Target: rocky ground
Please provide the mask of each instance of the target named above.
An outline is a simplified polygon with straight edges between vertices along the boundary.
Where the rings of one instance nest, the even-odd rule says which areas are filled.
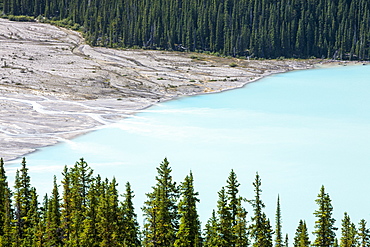
[[[203,54],[126,49],[121,50],[93,47],[86,44],[79,33],[46,24],[36,23],[16,22],[0,19],[0,147],[0,157],[9,160],[33,151],[40,147],[54,144],[62,140],[93,130],[97,127],[114,122],[158,102],[186,95],[216,92],[239,87],[268,75],[296,69],[310,68],[319,61],[311,60],[300,61],[296,60],[244,60],[232,58],[222,58]]]

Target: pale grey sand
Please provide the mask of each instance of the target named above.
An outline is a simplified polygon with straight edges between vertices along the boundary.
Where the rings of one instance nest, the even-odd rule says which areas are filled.
[[[298,69],[310,68],[319,61],[313,60],[244,60],[233,58],[222,58],[203,54],[140,50],[119,50],[92,47],[86,44],[80,34],[76,32],[41,23],[12,22],[0,18],[0,109],[1,113],[0,124],[0,157],[9,160],[23,155],[41,147],[54,144],[58,142],[92,130],[99,126],[115,122],[142,109],[161,101],[172,99],[184,95],[218,92],[239,87],[268,75]]]

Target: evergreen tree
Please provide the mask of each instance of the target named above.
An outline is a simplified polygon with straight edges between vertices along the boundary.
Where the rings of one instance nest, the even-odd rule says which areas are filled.
[[[78,246],[82,245],[83,241],[88,240],[84,236],[83,232],[86,225],[84,221],[87,214],[89,208],[88,193],[93,179],[92,175],[93,171],[88,165],[82,157],[78,163],[77,161],[73,167],[72,167],[69,175],[71,184],[70,185],[70,200],[71,204],[70,218],[71,222],[70,226],[69,238],[68,243],[72,245]]]
[[[25,225],[27,226],[24,230],[24,237],[22,243],[23,246],[35,246],[37,241],[38,229],[40,221],[40,214],[39,207],[38,196],[34,187],[32,187],[30,191],[30,207],[26,217],[25,220],[27,224]]]
[[[129,182],[127,182],[126,185],[126,191],[124,195],[124,200],[121,205],[122,223],[122,228],[121,233],[122,231],[123,238],[122,243],[123,241],[124,246],[130,247],[134,247],[141,246],[140,240],[140,236],[139,225],[137,221],[137,216],[135,212],[134,207],[132,200],[134,196],[134,194],[132,190],[131,191],[131,186]]]
[[[199,217],[197,212],[196,203],[199,203],[199,199],[197,197],[200,193],[195,192],[193,182],[194,182],[192,172],[187,176],[186,175],[184,182],[180,186],[181,195],[181,199],[178,206],[178,210],[180,218],[180,222],[179,229],[177,233],[177,238],[174,244],[175,247],[200,247],[202,242],[201,233],[201,229],[200,224]]]
[[[54,176],[53,188],[51,197],[45,202],[46,212],[46,217],[45,221],[46,223],[45,236],[46,246],[59,246],[62,244],[61,227],[61,221],[60,202],[58,186],[56,182],[56,176]]]
[[[28,174],[28,169],[26,166],[26,161],[24,157],[22,160],[21,169],[16,171],[15,183],[14,187],[15,189],[14,197],[15,217],[15,243],[19,246],[23,246],[23,241],[27,239],[27,231],[31,226],[32,222],[27,218],[31,212],[30,213],[31,207],[31,203],[34,199],[33,196],[35,196],[31,191],[30,178]]]
[[[208,220],[205,226],[204,236],[205,234],[204,241],[204,246],[207,247],[221,246],[220,243],[220,237],[218,231],[218,224],[215,210],[213,210],[211,218]]]
[[[177,211],[178,189],[176,183],[172,181],[171,171],[172,171],[166,158],[164,160],[157,169],[158,174],[156,177],[157,184],[152,187],[152,192],[147,194],[148,199],[145,203],[143,210],[146,221],[144,225],[144,242],[146,246],[172,246],[176,239],[176,233],[178,229],[178,215]]]
[[[280,199],[278,195],[277,204],[276,214],[275,221],[276,219],[275,225],[276,223],[275,232],[275,247],[281,247],[283,246],[282,231],[281,213],[280,203]]]
[[[246,217],[247,213],[242,204],[243,198],[239,196],[239,188],[240,184],[237,180],[236,174],[232,169],[227,180],[226,192],[227,198],[227,208],[229,212],[229,216],[227,220],[231,222],[227,223],[231,225],[231,232],[229,233],[230,237],[230,241],[228,243],[229,246],[246,246],[249,244],[247,236],[248,232],[247,227],[247,222]]]
[[[121,234],[125,234],[124,232],[120,232],[120,224],[119,220],[120,214],[118,199],[118,192],[116,188],[117,184],[115,178],[110,183],[107,178],[103,184],[104,191],[99,197],[99,202],[96,211],[96,218],[97,227],[96,232],[92,231],[92,236],[98,235],[99,239],[98,239],[101,246],[113,247],[117,246],[121,246],[120,237]],[[126,246],[130,246],[128,242]],[[89,237],[87,235],[85,238]]]
[[[195,0],[166,0],[139,1],[127,0],[111,0],[108,5],[107,1],[85,0],[70,0],[66,1],[46,0],[0,0],[0,10],[7,15],[26,15],[47,17],[42,21],[50,21],[66,25],[75,29],[82,26],[87,41],[93,45],[115,47],[128,47],[139,46],[143,48],[211,52],[228,56],[244,56],[264,58],[294,57],[307,58],[312,56],[321,58],[348,59],[370,59],[370,8],[368,1],[360,0],[331,1],[323,0],[277,1],[233,0]]]
[[[286,247],[290,246],[289,245],[289,241],[288,234],[286,234],[284,244],[283,246]]]
[[[219,198],[217,204],[217,209],[218,229],[217,227],[219,238],[219,245],[222,246],[232,246],[233,240],[232,225],[232,221],[230,209],[228,203],[227,198],[224,187],[223,186],[219,193],[218,194]]]
[[[363,219],[362,218],[359,224],[358,234],[359,238],[359,246],[362,247],[366,247],[370,246],[370,231],[366,226],[367,222]]]
[[[272,231],[271,227],[270,222],[267,218],[264,212],[262,211],[265,206],[261,199],[261,180],[257,172],[255,180],[253,183],[254,188],[255,196],[254,200],[250,200],[251,206],[252,204],[254,214],[252,218],[252,226],[251,224],[250,229],[251,237],[254,239],[253,246],[256,247],[262,246],[267,247],[273,247],[272,240]]]
[[[237,177],[234,171],[232,169],[227,180],[227,185],[226,187],[227,191],[226,191],[229,207],[231,220],[232,220],[231,224],[232,226],[236,225],[237,208],[239,196],[238,197],[238,192],[239,192],[238,188],[240,185],[241,184],[237,181]]]
[[[318,218],[315,222],[315,231],[312,233],[317,236],[312,246],[330,247],[334,244],[335,238],[335,230],[338,230],[334,226],[335,220],[332,216],[333,206],[332,208],[331,200],[329,196],[325,191],[324,185],[322,186],[318,197],[315,201],[319,208],[313,214]]]
[[[342,227],[341,232],[342,230],[342,236],[340,240],[340,246],[343,247],[353,247],[358,246],[357,237],[357,231],[355,226],[351,221],[349,216],[346,211],[344,214],[344,217],[342,221]]]
[[[295,234],[293,247],[309,247],[310,245],[309,237],[307,228],[306,223],[305,221],[301,220],[300,221],[298,227]]]
[[[234,242],[235,246],[236,247],[244,247],[249,246],[249,240],[248,235],[249,235],[248,231],[247,220],[247,212],[243,206],[241,205],[242,201],[244,201],[242,197],[238,198],[237,206],[236,223],[233,227]]]
[[[62,228],[62,235],[63,243],[68,243],[70,235],[71,229],[72,202],[71,189],[71,174],[67,167],[68,166],[65,166],[62,174],[63,176],[62,184],[63,186],[63,191],[61,213],[61,218],[62,220],[61,224]]]
[[[12,203],[11,199],[12,195],[11,191],[8,185],[6,173],[4,167],[4,163],[2,158],[0,158],[0,246],[11,246],[12,240],[12,228],[13,212]]]

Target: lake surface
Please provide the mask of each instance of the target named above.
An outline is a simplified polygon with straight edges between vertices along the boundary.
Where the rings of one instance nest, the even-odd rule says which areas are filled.
[[[109,178],[116,177],[119,184],[119,191],[123,194],[125,182],[129,180],[136,195],[134,201],[140,224],[142,220],[140,208],[146,199],[145,195],[155,183],[156,168],[165,157],[170,161],[175,181],[181,182],[191,169],[194,175],[195,188],[200,194],[199,212],[203,225],[211,215],[212,209],[216,209],[217,193],[226,183],[230,170],[234,169],[241,184],[239,193],[250,200],[254,196],[252,183],[257,171],[262,179],[262,198],[266,205],[265,211],[275,227],[276,196],[280,195],[283,221],[283,232],[289,233],[291,244],[300,219],[305,219],[312,233],[314,222],[313,212],[317,209],[315,202],[321,186],[324,185],[332,200],[337,227],[340,227],[343,214],[346,210],[356,224],[363,218],[370,221],[370,151],[370,66],[358,65],[316,69],[278,74],[247,85],[243,88],[215,94],[186,97],[156,105],[139,114],[107,127],[55,146],[48,147],[26,156],[31,176],[31,183],[36,186],[39,194],[50,193],[54,173],[59,177],[64,165],[72,165],[83,156],[96,173]],[[8,177],[14,177],[14,171],[20,164],[20,160],[8,164]],[[250,217],[253,209],[246,205]]]

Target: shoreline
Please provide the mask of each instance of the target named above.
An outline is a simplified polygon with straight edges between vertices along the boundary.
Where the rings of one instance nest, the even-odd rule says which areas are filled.
[[[207,54],[127,49],[117,50],[99,47],[91,47],[85,44],[79,33],[46,24],[38,23],[11,22],[0,18],[0,40],[5,48],[0,51],[0,102],[2,117],[0,121],[0,144],[2,148],[0,155],[6,161],[13,161],[27,154],[35,152],[41,148],[59,143],[64,139],[68,140],[111,124],[144,110],[158,103],[176,99],[180,97],[222,92],[243,87],[248,84],[274,74],[304,69],[311,69],[322,63],[327,64],[340,63],[339,61],[307,60],[245,60],[211,56]]]

